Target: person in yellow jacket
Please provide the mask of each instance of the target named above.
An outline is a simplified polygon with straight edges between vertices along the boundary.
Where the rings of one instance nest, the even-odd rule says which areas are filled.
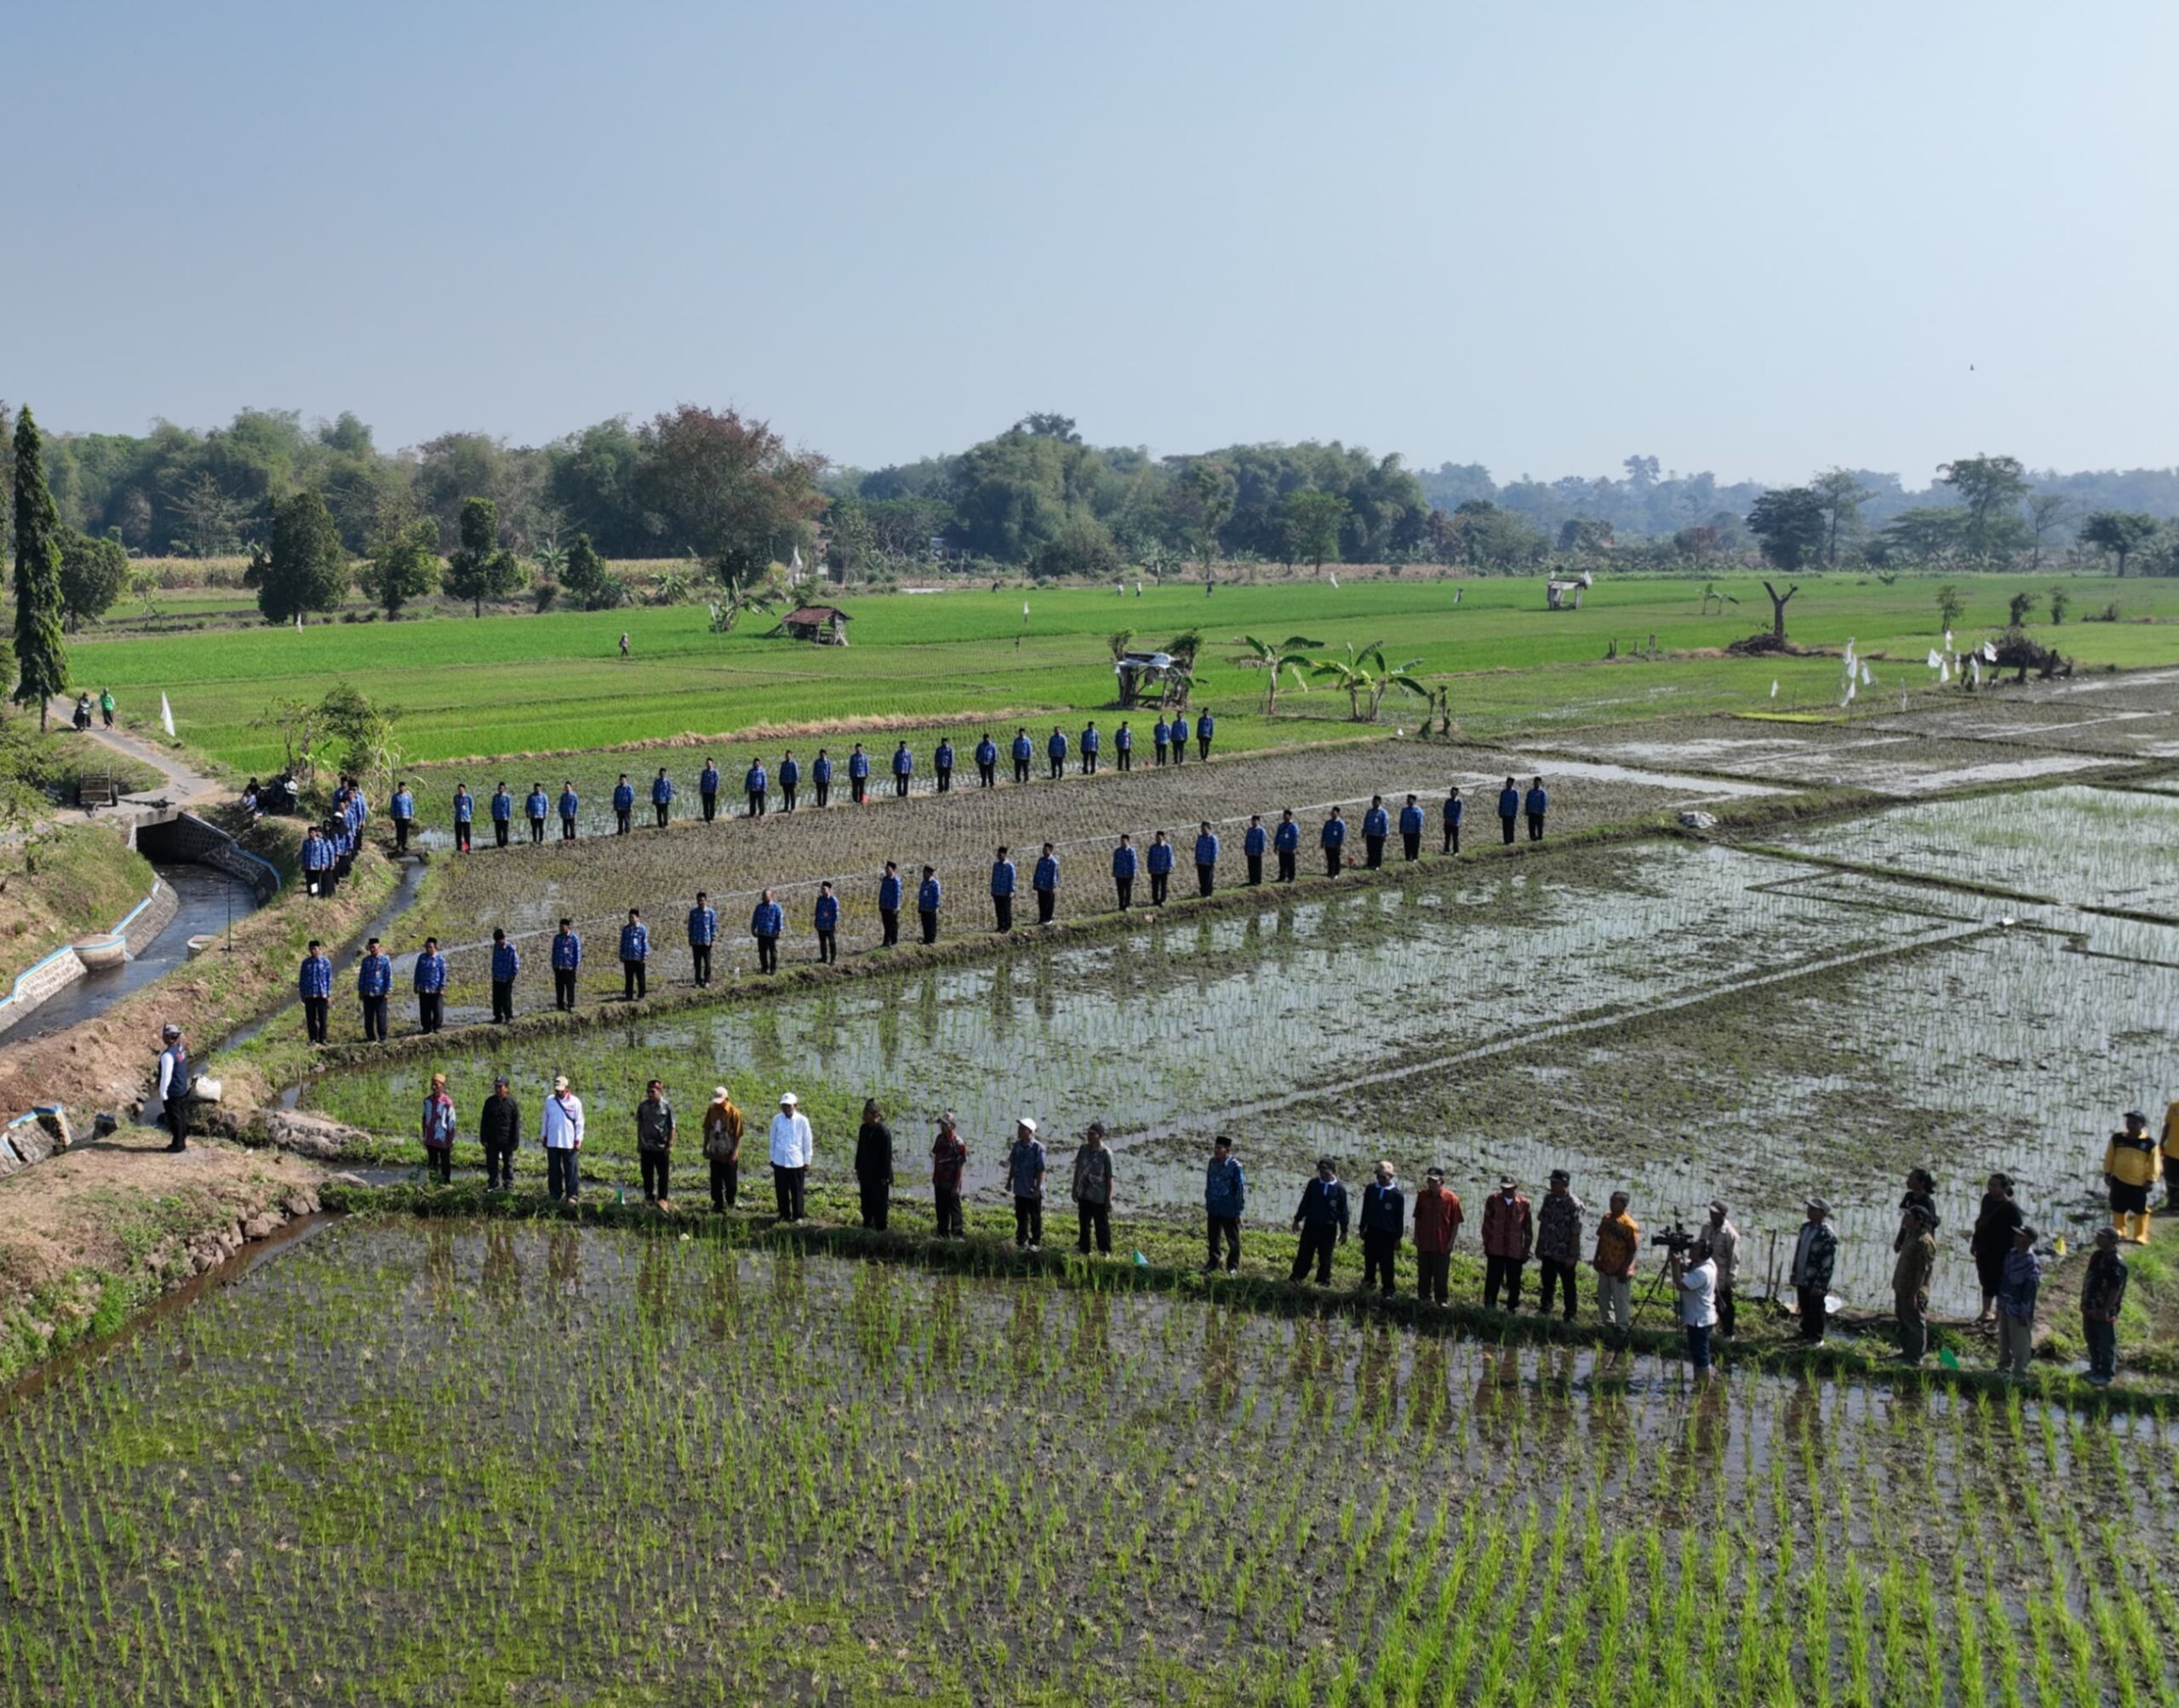
[[[2108,1188],[2113,1225],[2121,1236],[2142,1245],[2148,1242],[2150,1218],[2149,1191],[2162,1174],[2162,1159],[2148,1128],[2148,1117],[2138,1110],[2125,1112],[2124,1131],[2111,1135],[2104,1157],[2103,1171]]]
[[[2163,1128],[2161,1149],[2161,1163],[2166,1190],[2165,1207],[2168,1212],[2179,1211],[2179,1099],[2168,1105]]]

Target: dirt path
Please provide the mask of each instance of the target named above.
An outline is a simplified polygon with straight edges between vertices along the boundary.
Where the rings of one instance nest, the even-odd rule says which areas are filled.
[[[165,780],[161,785],[121,797],[123,805],[147,806],[160,803],[178,807],[192,807],[231,797],[231,790],[185,765],[155,744],[117,728],[107,729],[95,719],[86,734],[110,750],[157,769]],[[50,717],[65,726],[72,717],[75,702],[65,696],[55,696],[50,703]]]

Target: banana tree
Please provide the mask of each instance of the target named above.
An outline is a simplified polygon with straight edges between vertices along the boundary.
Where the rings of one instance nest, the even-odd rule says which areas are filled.
[[[1264,710],[1266,716],[1275,715],[1281,672],[1290,673],[1298,688],[1307,693],[1306,671],[1314,665],[1313,651],[1325,643],[1296,635],[1275,644],[1254,637],[1244,635],[1234,637],[1234,643],[1242,649],[1228,660],[1245,668],[1264,671],[1266,683]]]
[[[1393,688],[1427,700],[1430,691],[1412,672],[1420,658],[1394,666],[1387,663],[1381,642],[1358,648],[1351,642],[1346,646],[1346,658],[1325,658],[1316,660],[1310,672],[1319,679],[1332,682],[1349,695],[1351,716],[1355,722],[1376,722],[1385,697]]]

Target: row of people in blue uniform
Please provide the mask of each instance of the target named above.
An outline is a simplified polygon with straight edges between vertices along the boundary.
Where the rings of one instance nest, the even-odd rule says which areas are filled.
[[[557,814],[562,840],[575,839],[581,799],[571,780],[564,780],[556,797],[540,779],[519,801],[504,781],[483,802],[480,815],[493,825],[496,846],[509,846],[518,819],[526,820],[531,843],[544,843],[548,822]],[[749,817],[766,815],[775,782],[782,811],[793,812],[799,802],[804,768],[788,749],[774,774],[758,759],[746,769],[741,784]],[[1093,720],[1073,739],[1055,725],[1044,745],[1051,779],[1062,778],[1071,753],[1078,753],[1080,774],[1096,773],[1104,740]],[[1152,728],[1156,765],[1184,763],[1189,739],[1189,723],[1183,714],[1170,724],[1161,717]],[[468,851],[481,808],[464,782],[457,785],[452,801],[456,850]],[[390,803],[397,851],[406,851],[416,816],[415,791],[404,781],[397,786]],[[668,825],[678,792],[666,767],[660,767],[647,790],[657,826]],[[857,742],[844,763],[852,800],[864,803],[873,773],[873,759]],[[611,796],[617,834],[630,832],[639,796],[628,774],[621,774]],[[696,786],[705,822],[715,820],[724,780],[715,763],[707,757]],[[972,751],[981,786],[997,787],[1001,749],[987,733]],[[815,807],[828,806],[835,767],[827,750],[820,747],[809,771]],[[889,768],[896,797],[906,796],[918,762],[904,740],[891,755]],[[1010,745],[1015,782],[1029,782],[1036,745],[1022,726]],[[950,792],[958,754],[950,740],[941,739],[933,754],[938,792]],[[1135,737],[1130,724],[1124,720],[1112,736],[1118,770],[1131,771]],[[1215,720],[1207,710],[1194,721],[1198,757],[1207,760],[1215,735]]]
[[[1162,829],[1141,851],[1122,833],[1109,862],[1118,908],[1130,909],[1138,875],[1147,872],[1152,905],[1164,905],[1180,850]],[[1418,796],[1410,793],[1395,816],[1377,795],[1360,820],[1364,868],[1381,868],[1395,829],[1406,861],[1420,859],[1428,818]],[[1277,881],[1295,880],[1303,828],[1287,808],[1274,826],[1253,814],[1241,840],[1249,885],[1264,883],[1266,858],[1274,858]],[[385,1039],[393,964],[375,936],[357,962],[356,983],[366,1041]],[[448,965],[437,938],[430,938],[411,971],[420,1030],[434,1033],[443,1025]],[[312,1042],[326,1043],[333,976],[331,960],[313,940],[302,965],[298,986]],[[573,1012],[585,947],[571,918],[562,917],[548,950],[558,1009]],[[639,909],[631,908],[617,938],[626,1001],[646,997],[651,935]],[[695,984],[708,987],[720,928],[718,911],[701,890],[684,921]],[[774,889],[767,888],[752,909],[748,928],[762,972],[775,974],[786,915]],[[523,968],[521,953],[502,929],[494,929],[491,954],[492,1017],[496,1022],[513,1020],[513,985]],[[1505,841],[1515,840],[1514,822],[1525,812],[1533,837],[1541,838],[1548,803],[1539,777],[1524,796],[1509,777],[1499,799]],[[988,879],[995,932],[1010,932],[1020,871],[1009,846],[998,848]],[[897,945],[908,882],[895,862],[887,861],[876,893],[883,947]],[[841,905],[834,883],[821,882],[810,915],[821,964],[837,962]],[[1055,919],[1062,866],[1055,843],[1044,843],[1029,879],[1041,924]],[[944,893],[935,866],[924,865],[913,895],[923,943],[938,940]],[[1192,849],[1200,895],[1212,895],[1224,848],[1210,820],[1203,820]],[[1348,823],[1341,807],[1334,805],[1316,833],[1329,877],[1347,865]],[[1466,800],[1456,786],[1438,807],[1443,854],[1458,854]]]
[[[344,774],[337,782],[330,811],[325,820],[307,830],[298,856],[307,894],[329,898],[350,867],[369,817],[369,802],[358,780]]]

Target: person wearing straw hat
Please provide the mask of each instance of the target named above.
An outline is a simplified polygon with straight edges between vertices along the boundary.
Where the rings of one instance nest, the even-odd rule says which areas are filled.
[[[809,1119],[800,1111],[798,1095],[791,1091],[781,1094],[778,1111],[772,1118],[769,1131],[769,1154],[773,1173],[778,1220],[798,1222],[805,1220],[804,1198],[807,1173],[814,1157],[814,1136]]]
[[[1035,1119],[1026,1116],[1020,1118],[1008,1158],[1007,1176],[1015,1209],[1015,1246],[1034,1252],[1041,1249],[1043,1193],[1047,1157]]]
[[[2113,1227],[2132,1242],[2147,1245],[2149,1237],[2150,1193],[2161,1172],[2161,1157],[2148,1132],[2146,1115],[2139,1110],[2130,1110],[2124,1116],[2124,1129],[2109,1136],[2102,1168],[2108,1191]]]
[[[943,1113],[930,1151],[936,1233],[939,1237],[966,1237],[962,1206],[963,1174],[968,1148],[958,1134],[956,1114],[950,1109]]]
[[[738,1162],[744,1131],[744,1119],[724,1085],[715,1087],[713,1097],[706,1110],[702,1121],[703,1148],[708,1164],[712,1202],[714,1211],[721,1213],[738,1204]]]
[[[478,1133],[486,1165],[487,1191],[511,1191],[512,1186],[512,1158],[519,1144],[520,1113],[518,1104],[511,1094],[509,1077],[504,1071],[495,1076],[493,1094],[481,1105]]]
[[[585,1117],[582,1102],[571,1090],[569,1080],[564,1076],[555,1076],[552,1090],[544,1104],[540,1136],[547,1162],[547,1189],[550,1198],[572,1204],[578,1202],[580,1189],[579,1153],[584,1140]]]
[[[1827,1223],[1831,1208],[1822,1197],[1813,1197],[1806,1201],[1804,1223],[1798,1232],[1788,1279],[1796,1292],[1800,1325],[1799,1338],[1810,1344],[1822,1344],[1825,1337],[1828,1289],[1833,1278],[1837,1251],[1837,1237]]]

